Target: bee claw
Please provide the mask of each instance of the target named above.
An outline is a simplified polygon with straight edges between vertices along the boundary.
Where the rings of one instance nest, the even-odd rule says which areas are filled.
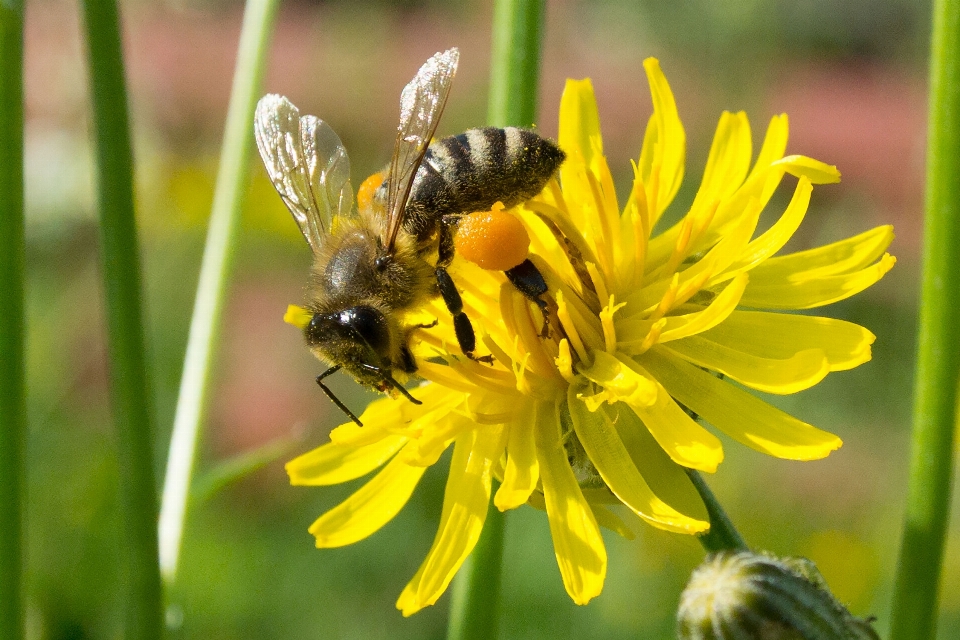
[[[436,327],[438,324],[438,320],[434,318],[434,321],[428,324],[418,324],[411,327],[414,329],[428,329]]]

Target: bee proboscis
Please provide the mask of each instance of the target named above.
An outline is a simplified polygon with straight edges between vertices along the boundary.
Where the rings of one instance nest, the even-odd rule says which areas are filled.
[[[381,186],[354,212],[348,153],[330,125],[312,115],[303,115],[287,98],[269,93],[258,102],[255,120],[256,141],[269,176],[313,252],[314,263],[307,293],[310,318],[303,332],[313,354],[332,365],[316,378],[321,389],[353,422],[362,423],[322,381],[342,368],[360,383],[384,392],[394,391],[420,404],[394,377],[394,369],[411,375],[417,367],[409,346],[411,333],[422,325],[404,326],[401,317],[440,295],[452,316],[461,352],[473,359],[477,340],[458,291],[447,270],[454,256],[454,234],[458,220],[467,213],[489,209],[498,202],[510,208],[536,195],[557,170],[565,155],[556,145],[530,131],[511,127],[475,129],[431,143],[457,70],[459,51],[455,47],[429,58],[401,94],[399,126],[392,157]],[[542,295],[548,290],[542,276],[528,259],[504,272],[520,291],[543,307]]]

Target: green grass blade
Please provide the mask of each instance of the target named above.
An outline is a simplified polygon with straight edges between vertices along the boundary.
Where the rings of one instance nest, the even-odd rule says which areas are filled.
[[[532,126],[536,119],[542,39],[545,5],[543,0],[497,0],[494,6],[490,88],[487,123],[492,126]]]
[[[140,264],[134,212],[133,185],[133,165],[118,9],[114,0],[84,0],[84,5],[96,136],[101,242],[109,348],[111,390],[114,419],[117,432],[120,479],[119,490],[125,541],[128,603],[125,638],[138,640],[160,638],[162,634],[162,594],[157,561],[157,500],[153,466],[152,423],[153,414],[148,390],[141,299]]]
[[[164,579],[169,583],[175,579],[200,426],[205,417],[214,351],[221,323],[224,302],[240,218],[242,198],[246,187],[253,136],[254,109],[259,96],[268,41],[273,28],[278,0],[248,0],[242,26],[210,221],[193,312],[165,476],[159,524],[160,564]]]
[[[24,637],[23,573],[25,466],[25,444],[26,422],[24,344],[24,188],[23,161],[24,146],[23,107],[23,3],[19,0],[0,0],[0,307],[3,311],[0,315],[0,524],[0,594],[0,640],[18,640]]]
[[[493,126],[532,126],[536,118],[544,11],[544,0],[496,0],[494,8],[490,93],[487,122]],[[480,539],[471,555],[458,572],[454,582],[447,636],[449,640],[475,640],[496,638],[499,624],[499,608],[505,517],[491,505]]]
[[[933,31],[931,48],[926,200],[921,296],[908,499],[893,602],[891,636],[893,640],[925,640],[935,637],[938,592],[949,512],[953,467],[958,381],[960,370],[960,288],[956,281],[960,270],[960,0],[935,0],[933,11]]]

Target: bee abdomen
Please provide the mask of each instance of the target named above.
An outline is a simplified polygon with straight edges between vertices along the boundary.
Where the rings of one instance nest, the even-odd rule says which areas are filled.
[[[557,145],[528,130],[512,127],[502,128],[487,127],[468,130],[461,134],[444,138],[431,145],[413,183],[406,211],[408,229],[422,236],[426,226],[445,215],[487,210],[499,201],[509,208],[527,200],[539,193],[566,157]]]

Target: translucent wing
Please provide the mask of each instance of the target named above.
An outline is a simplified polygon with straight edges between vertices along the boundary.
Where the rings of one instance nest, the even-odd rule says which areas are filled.
[[[388,252],[392,250],[395,239],[403,221],[403,213],[413,180],[436,129],[447,99],[458,64],[459,52],[455,47],[444,52],[435,54],[422,66],[414,78],[406,86],[401,95],[398,133],[388,175],[386,204],[387,224],[384,244]]]
[[[314,253],[318,252],[333,224],[335,216],[348,214],[352,206],[352,193],[348,155],[339,138],[329,125],[314,116],[300,116],[297,108],[283,96],[268,94],[258,102],[255,117],[255,135],[259,151],[270,179],[293,216]]]

